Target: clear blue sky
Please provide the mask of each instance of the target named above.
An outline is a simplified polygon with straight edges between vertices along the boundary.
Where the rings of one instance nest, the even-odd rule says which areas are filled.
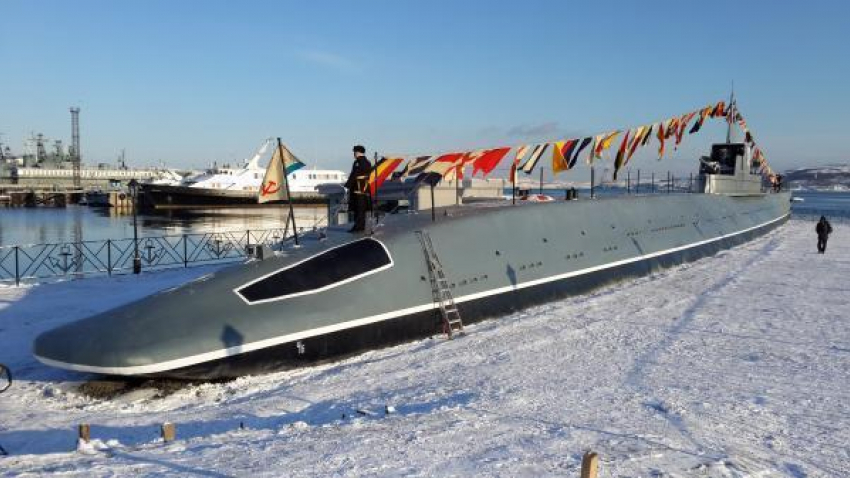
[[[70,105],[80,106],[84,162],[112,162],[124,147],[130,165],[195,166],[244,158],[267,136],[280,136],[305,162],[347,169],[353,143],[384,153],[425,153],[557,139],[660,120],[727,97],[733,80],[741,109],[773,165],[780,168],[850,161],[850,89],[850,3],[843,1],[580,2],[390,1],[35,1],[1,0],[0,11],[0,131],[17,152],[31,130],[70,143]],[[693,157],[724,136],[719,125],[691,138],[667,167],[690,171]],[[635,160],[660,169],[647,150]]]

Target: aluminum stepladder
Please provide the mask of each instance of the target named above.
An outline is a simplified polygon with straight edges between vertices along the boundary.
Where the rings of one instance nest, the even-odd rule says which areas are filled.
[[[421,244],[424,255],[425,255],[434,302],[438,304],[443,322],[444,333],[451,339],[455,333],[461,334],[464,332],[462,320],[451,293],[447,279],[440,261],[434,249],[429,233],[426,231],[414,231]]]

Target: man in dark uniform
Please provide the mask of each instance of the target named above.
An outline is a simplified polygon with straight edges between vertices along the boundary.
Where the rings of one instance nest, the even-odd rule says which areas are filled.
[[[365,155],[365,147],[358,145],[353,147],[354,160],[350,174],[345,185],[349,193],[349,210],[354,214],[354,225],[349,232],[361,232],[365,230],[366,214],[369,204],[368,177],[371,171],[371,164]]]
[[[822,216],[816,226],[816,232],[818,236],[818,241],[817,245],[818,249],[818,253],[823,254],[825,253],[826,248],[829,234],[831,234],[832,230],[830,223],[826,220],[825,216]]]

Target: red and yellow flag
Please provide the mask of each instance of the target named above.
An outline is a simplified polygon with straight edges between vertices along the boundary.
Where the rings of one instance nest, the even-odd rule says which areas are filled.
[[[663,158],[665,147],[665,142],[667,134],[664,127],[664,123],[662,120],[657,126],[656,136],[659,142],[659,146],[658,153],[659,155],[658,160],[661,160]]]
[[[678,146],[681,142],[685,130],[687,126],[690,121],[698,112],[692,112],[682,116],[679,121],[678,127],[676,131],[676,138],[675,145]]]
[[[715,106],[711,114],[713,118],[726,116],[725,106],[725,102],[723,101],[719,101]]]
[[[552,167],[553,175],[570,169],[569,163],[571,153],[578,140],[570,140],[568,141],[559,141],[554,143],[552,159]]]
[[[680,119],[678,117],[669,119],[665,127],[665,140],[673,137],[678,129]]]
[[[369,180],[368,182],[372,196],[376,196],[377,190],[391,173],[403,162],[403,158],[399,157],[394,158],[383,158],[373,169],[369,176]]]
[[[630,131],[626,131],[625,135],[618,151],[615,161],[615,167],[613,175],[613,179],[617,181],[617,176],[620,169],[624,164],[624,158],[629,141]]]
[[[705,120],[712,112],[714,108],[712,106],[708,106],[699,111],[699,117],[690,130],[688,134],[694,134],[700,130]]]
[[[598,159],[602,159],[602,154],[610,147],[613,141],[622,131],[614,131],[601,135],[597,136],[596,146],[593,152],[593,156]]]
[[[629,147],[628,154],[624,163],[624,165],[627,164],[635,152],[638,146],[642,143],[644,134],[646,130],[646,126],[641,126],[637,128]]]

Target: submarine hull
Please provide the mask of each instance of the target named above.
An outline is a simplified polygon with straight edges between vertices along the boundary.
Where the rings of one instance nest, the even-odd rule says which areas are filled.
[[[441,334],[442,327],[438,308],[433,302],[424,255],[414,231],[428,230],[450,283],[451,290],[465,324],[495,317],[533,305],[582,293],[610,283],[705,257],[754,239],[781,225],[790,216],[788,193],[729,196],[702,194],[672,194],[487,207],[449,209],[433,223],[429,215],[393,215],[369,238],[331,232],[329,240],[307,240],[304,246],[272,258],[229,268],[183,286],[46,333],[36,340],[33,353],[45,363],[68,369],[114,375],[164,376],[192,379],[217,379],[267,371],[295,368],[339,359],[368,350]]]

